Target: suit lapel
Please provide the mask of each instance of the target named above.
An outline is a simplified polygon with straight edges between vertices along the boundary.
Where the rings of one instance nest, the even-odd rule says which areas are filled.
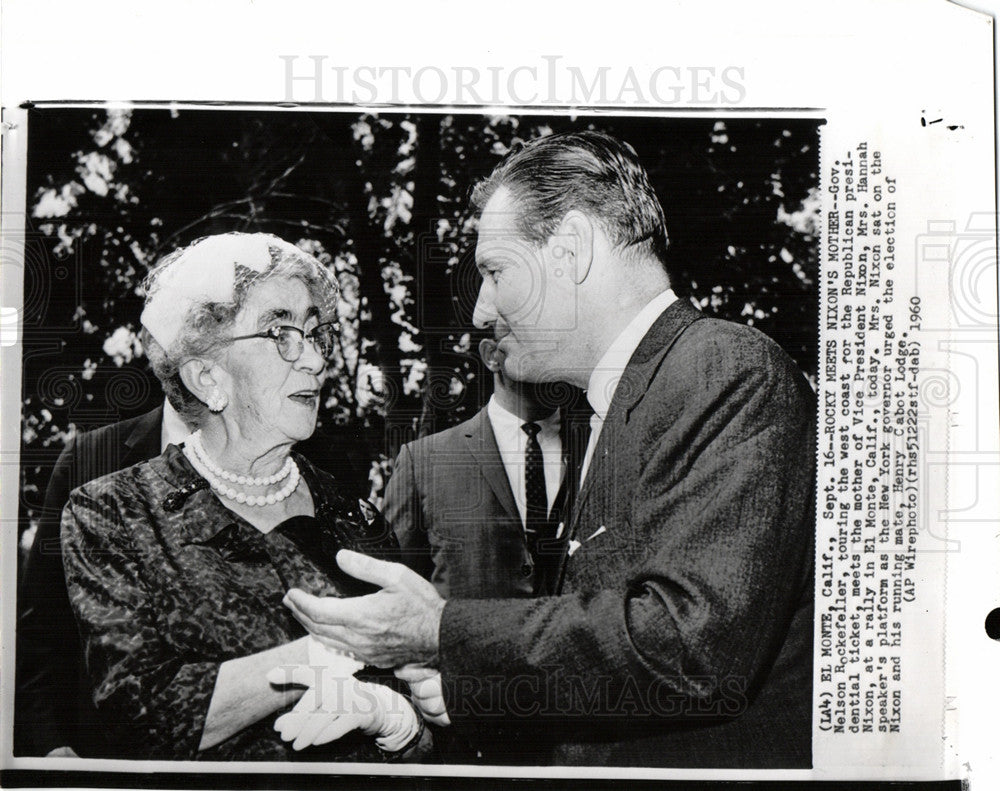
[[[643,338],[633,354],[616,389],[585,479],[579,492],[573,502],[566,540],[572,541],[575,536],[583,509],[596,481],[604,475],[605,454],[614,433],[627,424],[631,412],[646,394],[652,379],[675,341],[687,327],[704,316],[685,299],[678,299],[661,314]],[[568,561],[568,554],[563,559],[562,573]],[[561,589],[564,574],[560,573],[559,588]]]
[[[579,400],[568,408],[563,409],[561,417],[561,435],[565,473],[560,494],[560,519],[565,523],[564,527],[569,528],[580,491],[580,472],[590,433],[590,417],[593,413],[581,392]],[[565,528],[562,533],[563,538],[569,531]]]
[[[470,428],[466,435],[469,449],[507,516],[520,521],[520,517],[506,471],[502,461],[491,423],[490,424],[485,407],[472,419]]]

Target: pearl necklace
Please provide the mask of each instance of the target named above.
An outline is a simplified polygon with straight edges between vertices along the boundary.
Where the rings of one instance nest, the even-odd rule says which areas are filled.
[[[186,440],[191,443],[192,449],[206,467],[218,477],[242,486],[268,486],[284,480],[290,473],[294,463],[289,455],[282,468],[274,475],[259,477],[252,477],[239,474],[226,470],[215,464],[205,450],[201,441],[201,433],[199,429]]]
[[[200,430],[190,435],[184,443],[183,449],[186,457],[198,473],[208,481],[212,489],[221,496],[241,504],[257,507],[272,505],[289,497],[297,488],[300,481],[300,473],[297,465],[290,456],[283,467],[284,475],[280,472],[265,478],[252,478],[237,475],[253,485],[268,485],[256,481],[266,481],[271,484],[287,476],[288,482],[280,489],[265,495],[256,495],[237,490],[225,483],[217,472],[224,472],[209,459],[201,443]]]

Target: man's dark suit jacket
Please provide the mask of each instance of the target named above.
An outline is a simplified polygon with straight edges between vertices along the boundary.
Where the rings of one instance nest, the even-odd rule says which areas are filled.
[[[448,599],[441,620],[439,661],[449,715],[456,724],[496,716],[520,727],[533,745],[550,740],[550,760],[558,764],[720,767],[808,767],[811,763],[811,734],[815,435],[813,395],[801,374],[780,347],[752,328],[708,318],[681,300],[663,312],[638,346],[615,393],[587,476],[573,508],[559,594],[547,598],[491,600]]]
[[[78,631],[68,598],[60,543],[60,516],[72,490],[86,482],[159,455],[161,439],[162,406],[141,416],[78,435],[65,446],[54,468],[46,493],[42,515],[26,563],[18,596],[18,617],[16,641],[15,755],[44,755],[56,747],[70,746],[81,756],[100,753],[99,732],[94,726],[97,715],[89,696]]]

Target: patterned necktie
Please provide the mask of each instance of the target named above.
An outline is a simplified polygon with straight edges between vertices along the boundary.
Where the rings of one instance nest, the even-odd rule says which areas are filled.
[[[537,423],[527,422],[521,427],[528,437],[525,455],[525,477],[526,509],[525,532],[532,555],[536,556],[538,540],[544,536],[548,515],[548,507],[542,451],[537,436],[541,428]]]

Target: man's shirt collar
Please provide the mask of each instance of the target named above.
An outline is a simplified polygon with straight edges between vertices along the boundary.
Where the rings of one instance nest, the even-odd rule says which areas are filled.
[[[629,323],[613,342],[592,371],[587,389],[586,396],[595,414],[602,421],[606,418],[615,391],[629,361],[642,340],[657,319],[677,298],[673,291],[668,288],[652,299]]]
[[[487,403],[487,411],[491,422],[497,431],[507,436],[518,437],[521,433],[521,426],[528,422],[501,406],[494,394]],[[550,415],[542,419],[532,421],[540,425],[540,434],[558,434],[560,422],[559,410],[554,410]]]

